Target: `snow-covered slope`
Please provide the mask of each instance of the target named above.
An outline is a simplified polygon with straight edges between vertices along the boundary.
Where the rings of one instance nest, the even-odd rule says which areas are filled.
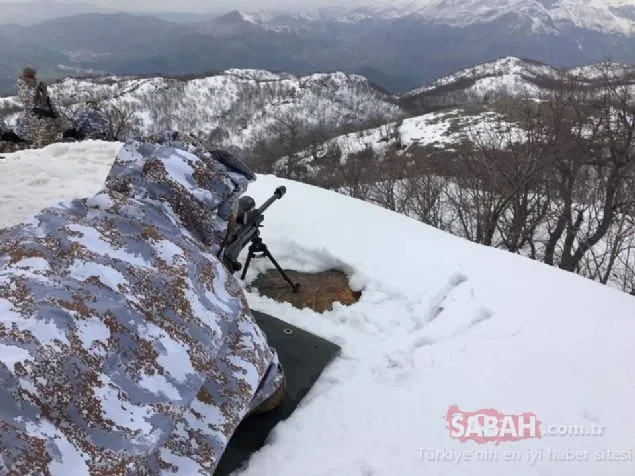
[[[398,0],[390,2],[383,0],[370,0],[343,8],[334,7],[292,12],[282,12],[262,11],[241,13],[244,20],[261,26],[279,30],[286,27],[297,26],[299,22],[315,22],[328,20],[343,23],[408,18],[420,19],[429,24],[434,23],[457,27],[464,27],[475,24],[492,22],[499,18],[512,15],[528,22],[532,31],[539,33],[559,34],[563,29],[574,27],[607,33],[630,35],[635,31],[635,6],[631,0],[553,0],[549,1],[533,0]]]
[[[536,93],[541,89],[534,85],[536,81],[545,78],[554,79],[557,75],[557,71],[554,67],[544,64],[514,57],[506,57],[477,65],[457,71],[455,74],[444,76],[422,87],[409,92],[404,95],[405,98],[425,93],[431,93],[456,88],[463,86],[463,90],[469,90],[478,95],[483,95],[493,91],[507,92],[511,94],[517,94],[524,89]],[[580,74],[589,73],[594,70],[594,66],[590,66],[585,70],[580,70]]]
[[[439,112],[429,113],[387,123],[381,126],[338,136],[326,142],[318,148],[312,147],[304,153],[307,165],[319,165],[313,160],[322,158],[333,151],[335,146],[341,154],[341,159],[346,160],[349,155],[371,150],[380,157],[392,150],[412,152],[416,148],[424,148],[451,151],[463,141],[474,139],[477,135],[486,137],[495,135],[499,128],[521,131],[517,126],[511,123],[501,114],[483,107],[469,110],[465,108],[453,108]],[[522,140],[522,134],[519,134],[515,139]],[[285,159],[280,162],[281,166]]]
[[[627,0],[557,0],[551,1],[529,0],[506,0],[502,1],[482,0],[461,0],[449,2],[444,0],[402,0],[391,4],[381,1],[370,9],[377,14],[396,16],[416,15],[430,21],[461,27],[476,23],[486,23],[509,14],[518,15],[528,19],[534,31],[552,33],[557,32],[559,28],[572,26],[599,31],[632,34],[634,25],[632,14],[634,7],[633,3]]]
[[[502,98],[515,97],[537,97],[546,92],[564,78],[572,78],[588,87],[596,86],[606,77],[619,80],[626,84],[635,85],[635,65],[607,62],[596,63],[573,68],[558,68],[536,61],[514,57],[505,57],[462,69],[453,74],[441,77],[421,87],[401,95],[402,104],[412,108],[439,107],[476,102],[490,101]]]
[[[131,113],[141,134],[151,134],[168,128],[205,135],[214,132],[214,142],[220,146],[242,148],[259,137],[271,122],[293,118],[300,124],[315,124],[321,121],[335,127],[346,124],[363,124],[370,119],[385,116],[389,120],[401,115],[401,111],[394,98],[376,89],[364,77],[339,73],[322,73],[301,77],[258,70],[228,70],[220,74],[192,79],[110,77],[87,79],[69,78],[51,85],[50,92],[56,102],[64,109],[73,111],[88,99],[95,98],[103,101],[106,106],[113,106]],[[12,97],[0,99],[0,116],[4,105],[13,112],[16,100]],[[15,113],[9,117],[9,123],[16,118]]]
[[[252,458],[249,467],[237,473],[243,476],[404,475],[467,475],[632,476],[634,464],[632,425],[635,420],[635,347],[631,344],[635,329],[635,298],[579,277],[515,255],[471,243],[383,209],[327,191],[269,176],[260,176],[247,192],[260,204],[279,184],[287,186],[287,195],[268,210],[262,237],[284,267],[310,272],[336,267],[347,272],[354,287],[363,291],[360,302],[319,315],[248,292],[250,307],[272,314],[342,345],[342,355],[329,367],[297,412],[275,429],[268,445]],[[97,192],[115,155],[117,144],[87,142],[12,154],[0,162],[0,209],[5,225],[21,222],[46,203]],[[454,406],[467,413],[518,415],[524,424],[534,415],[539,424],[540,436],[518,441],[488,442],[488,432],[474,433],[464,443],[460,438],[466,420],[452,419]],[[267,265],[265,259],[250,271],[249,280]]]

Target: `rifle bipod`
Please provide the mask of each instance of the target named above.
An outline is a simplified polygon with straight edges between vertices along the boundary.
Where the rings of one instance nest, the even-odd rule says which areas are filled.
[[[299,283],[293,283],[292,281],[284,271],[269,251],[266,245],[257,233],[252,239],[248,250],[248,254],[241,276],[241,280],[244,280],[250,263],[253,258],[258,258],[267,257],[273,264],[284,279],[289,283],[292,288],[293,292],[298,292],[300,285]],[[261,253],[260,255],[256,255],[256,253]]]

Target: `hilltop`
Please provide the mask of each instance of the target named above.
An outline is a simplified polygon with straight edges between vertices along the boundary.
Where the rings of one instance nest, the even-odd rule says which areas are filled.
[[[313,273],[333,268],[345,272],[352,287],[362,292],[359,302],[319,314],[262,296],[255,290],[245,289],[249,305],[339,344],[343,353],[324,373],[296,413],[276,427],[267,444],[238,474],[242,476],[318,476],[332,474],[416,475],[424,466],[429,475],[438,476],[457,471],[496,476],[570,473],[579,476],[628,476],[632,471],[631,422],[635,420],[635,386],[630,377],[635,371],[635,351],[631,337],[635,331],[635,298],[574,275],[522,257],[469,242],[402,215],[336,193],[269,175],[260,175],[247,192],[260,204],[280,185],[287,187],[287,195],[268,210],[262,237],[284,268]],[[7,225],[21,222],[47,204],[98,193],[120,144],[94,142],[81,144],[56,144],[41,150],[20,152],[0,162],[0,192],[13,191],[1,199],[0,211]],[[486,413],[489,408],[506,415],[534,415],[538,424],[520,433],[527,438],[496,444],[506,436],[500,431],[478,444],[478,433],[466,433],[468,412]],[[264,259],[252,267],[245,286],[270,267]]]

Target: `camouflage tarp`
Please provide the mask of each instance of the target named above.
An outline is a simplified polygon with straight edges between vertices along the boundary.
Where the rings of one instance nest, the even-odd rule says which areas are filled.
[[[91,198],[76,200],[45,209],[24,224],[0,231],[0,475],[45,476],[196,474],[211,475],[237,425],[249,411],[273,394],[283,378],[276,354],[253,319],[240,285],[215,257],[231,206],[253,178],[214,160],[223,156],[182,144],[190,153],[167,143],[128,143],[120,150],[102,191]]]

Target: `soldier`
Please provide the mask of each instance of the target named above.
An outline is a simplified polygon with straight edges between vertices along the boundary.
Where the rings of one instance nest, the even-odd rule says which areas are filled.
[[[19,137],[24,140],[28,140],[28,130],[26,122],[26,117],[23,111],[18,117],[16,122],[16,126],[14,130]]]
[[[277,408],[285,392],[285,378],[277,356],[253,318],[238,280],[215,258],[233,206],[255,176],[243,167],[235,168],[225,154],[204,150],[191,138],[175,134],[156,142],[129,142],[119,151],[102,190],[96,195],[47,208],[23,224],[0,231],[0,457],[0,474],[79,476],[103,474],[130,476],[177,474],[212,474],[237,426],[246,416]]]
[[[31,140],[36,147],[40,148],[56,141],[68,127],[53,106],[48,93],[48,89],[46,83],[38,82],[36,76],[36,71],[32,68],[26,66],[17,81],[18,96],[23,105],[27,139]]]
[[[109,139],[110,125],[108,118],[96,101],[87,101],[85,107],[78,111],[74,118],[76,136],[81,139],[98,139],[105,140]]]

